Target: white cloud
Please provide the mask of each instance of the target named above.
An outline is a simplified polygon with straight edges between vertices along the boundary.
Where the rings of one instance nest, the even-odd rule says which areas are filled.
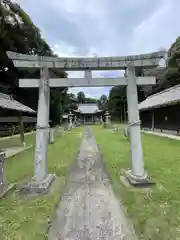
[[[98,17],[98,18],[104,15],[105,13],[105,8],[103,7],[102,6],[107,3],[103,0],[95,1],[93,1],[93,4],[91,1],[77,0],[68,0],[70,1],[63,0],[59,1],[55,0],[51,0],[51,4],[54,8],[58,8],[62,13],[79,14],[85,14],[92,15],[92,17]]]
[[[26,2],[24,1],[28,1],[26,0],[12,0],[10,1],[16,3],[21,4]]]
[[[123,2],[118,0],[93,0],[89,1],[79,0],[22,0],[22,6],[30,15],[34,21],[42,31],[43,35],[48,41],[58,55],[62,57],[70,56],[93,56],[96,54],[99,56],[111,56],[135,54],[156,51],[161,47],[169,48],[170,46],[180,34],[179,21],[180,0],[127,0]],[[83,76],[83,73],[76,72],[74,73],[70,72],[68,76],[74,76],[78,77]],[[94,89],[94,96],[100,94],[99,91],[104,91],[104,88]],[[102,72],[95,72],[99,77],[108,73]],[[89,94],[93,95],[93,90],[89,89]]]
[[[59,41],[59,42],[54,44],[54,46],[52,46],[53,49],[56,54],[60,57],[79,57],[79,55],[76,55],[77,48],[76,50],[75,46],[72,46],[65,43],[66,42]]]
[[[89,54],[82,56],[76,54],[77,50],[75,47],[71,46],[59,41],[56,45],[55,43],[53,48],[55,53],[60,57],[89,57],[98,56],[94,53],[96,52],[95,49],[90,49]],[[78,92],[82,91],[85,93],[86,97],[93,98],[97,98],[95,99],[101,98],[99,97],[103,94],[109,95],[108,94],[110,88],[98,87],[82,88],[79,87],[75,88],[69,88],[69,92],[75,94],[76,96]],[[68,77],[71,78],[79,78],[84,77],[84,72],[82,71],[68,71]],[[109,71],[93,71],[92,73],[92,77],[103,77]],[[121,75],[121,73],[116,71],[111,71],[112,76],[117,75]]]
[[[85,55],[81,56],[83,55],[76,54],[78,53],[78,49],[73,46],[71,46],[65,43],[59,41],[58,43],[54,44],[53,48],[52,46],[54,52],[60,57],[96,57],[98,56],[96,53],[95,49],[89,49],[89,53]],[[93,77],[102,77],[106,75],[108,73],[106,72],[110,72],[110,75],[107,76],[122,76],[122,74],[120,71],[93,71],[92,74]],[[67,72],[69,77],[71,78],[75,77],[74,78],[84,77],[84,72],[80,71],[69,71]]]
[[[83,56],[79,56],[77,53],[76,55],[77,49],[74,48],[76,47],[71,46],[59,41],[59,43],[55,44],[54,45],[53,49],[56,54],[60,57],[92,57],[96,55],[97,56],[94,52],[95,52],[95,49],[90,49],[89,54]],[[87,97],[94,98],[100,98],[101,95],[105,93],[106,94],[108,94],[109,90],[109,88],[100,87],[82,88],[76,87],[78,88],[69,88],[69,92],[76,94],[81,91],[83,91],[86,95]],[[122,76],[122,73],[119,71],[92,71],[92,77],[102,77],[106,76],[107,73],[109,78],[110,75],[111,77],[118,76]],[[68,77],[71,78],[83,78],[84,76],[84,72],[82,71],[68,71]],[[104,89],[108,89],[107,91]]]
[[[179,25],[179,13],[176,9],[180,9],[180,1],[174,0],[164,0],[163,3],[160,8],[156,9],[152,15],[151,15],[143,21],[134,29],[132,38],[133,40],[132,48],[132,52],[136,54],[146,52],[156,51],[160,48],[164,46],[167,50],[175,40],[180,34]]]
[[[83,91],[85,93],[86,97],[94,98],[98,99],[100,98],[102,94],[104,94],[108,96],[108,93],[110,88],[99,87],[87,88],[83,88],[77,87],[79,88],[69,88],[69,92],[75,94],[75,96],[78,92]]]

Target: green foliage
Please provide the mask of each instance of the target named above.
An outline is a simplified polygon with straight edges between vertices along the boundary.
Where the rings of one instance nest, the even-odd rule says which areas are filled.
[[[38,89],[22,89],[18,88],[18,79],[21,77],[32,78],[39,77],[39,70],[18,71],[14,67],[12,63],[7,56],[6,51],[14,51],[27,54],[35,54],[47,56],[55,56],[50,47],[42,37],[39,29],[35,25],[27,13],[23,11],[19,5],[9,0],[1,0],[0,4],[0,77],[1,81],[0,86],[0,91],[7,93],[12,94],[14,98],[31,107],[36,110],[37,109],[38,93]],[[50,106],[51,106],[50,112],[52,123],[57,124],[63,113],[76,108],[78,103],[98,103],[100,108],[104,109],[108,107],[114,117],[122,119],[126,119],[127,104],[126,101],[126,93],[125,88],[117,87],[113,87],[109,96],[109,104],[104,94],[98,101],[92,98],[87,98],[82,91],[77,94],[77,98],[67,93],[67,88],[54,89],[50,91],[52,97]],[[168,51],[168,67],[164,70],[156,69],[144,74],[155,75],[158,83],[157,86],[150,88],[138,88],[139,103],[140,102],[145,99],[146,96],[180,83],[180,38],[179,36]],[[49,74],[53,77],[67,77],[66,73],[58,70],[54,70]],[[141,69],[139,69],[138,76],[142,74]],[[5,71],[6,66],[10,71]]]
[[[156,77],[158,84],[152,88],[148,95],[161,91],[175,85],[180,84],[180,35],[171,46],[169,50],[168,51],[168,64],[167,68],[163,70],[161,69],[155,69],[151,71],[150,71],[148,75],[152,75],[156,76]]]
[[[176,40],[171,46],[168,52],[168,57],[169,57],[168,61],[169,63],[169,67],[179,68],[180,66],[180,35]]]
[[[1,52],[5,52],[9,50],[23,53],[36,54],[41,53],[41,51],[43,47],[47,55],[52,55],[52,51],[50,48],[41,37],[40,31],[33,23],[29,16],[23,11],[19,5],[8,0],[2,0],[1,4],[0,5],[0,12],[2,15],[0,25],[1,32],[0,37],[1,48]],[[7,60],[4,57],[3,61]]]
[[[35,54],[47,56],[54,56],[53,52],[50,47],[42,37],[39,29],[35,25],[31,19],[25,11],[17,4],[13,3],[9,0],[2,0],[0,3],[0,54],[0,78],[1,80],[0,91],[8,94],[12,94],[14,98],[36,110],[37,110],[38,96],[38,89],[20,89],[18,86],[18,78],[39,78],[39,70],[33,69],[17,71],[14,67],[12,63],[8,58],[6,52],[9,51],[13,51],[22,53],[27,54]],[[60,117],[63,112],[63,99],[67,92],[67,88],[62,88],[58,89],[52,89],[51,91],[50,114],[53,125],[59,123]],[[67,77],[66,73],[58,70],[54,70],[50,72],[50,77]],[[5,71],[6,66],[10,70]]]
[[[116,119],[119,118],[122,122],[122,120],[125,121],[126,119],[127,104],[126,93],[126,88],[124,87],[118,86],[114,86],[110,91],[109,98],[108,107],[111,112],[112,116],[112,118]]]
[[[71,110],[73,109],[77,109],[77,100],[75,95],[71,93],[66,93],[66,94],[62,96],[62,103],[64,107],[63,108],[65,113],[67,113]]]
[[[82,103],[97,103],[97,99],[92,98],[88,97],[85,96],[84,92],[80,91],[82,92],[78,92],[77,94],[76,103],[79,103],[77,104]]]
[[[155,93],[163,90],[175,85],[180,84],[180,37],[178,37],[174,43],[172,45],[168,52],[168,65],[165,69],[159,68],[151,69],[149,70],[145,69],[143,74],[146,76],[155,76],[157,80],[157,85],[151,87],[147,86],[143,87],[138,87],[138,100],[139,102],[144,101],[146,97]],[[121,119],[126,119],[126,115],[125,112],[127,111],[126,94],[125,88],[123,88],[119,86],[116,86],[111,89],[109,96],[109,101],[108,105],[110,110],[112,110],[112,115],[114,119],[120,118]],[[139,68],[137,72],[136,70],[136,76],[141,76],[143,72]]]
[[[65,132],[64,136],[56,140],[54,144],[49,145],[48,156],[48,168],[50,173],[55,173],[58,179],[56,180],[58,184],[53,185],[54,190],[49,192],[49,194],[33,198],[20,197],[12,191],[3,199],[1,199],[0,206],[0,239],[9,240],[7,239],[15,240],[19,239],[34,240],[42,240],[46,239],[47,229],[49,224],[54,216],[59,200],[70,169],[75,159],[73,155],[77,154],[79,142],[82,136],[83,128],[77,128],[79,129],[74,129],[70,132]],[[32,178],[34,166],[33,157],[34,159],[34,148],[27,150],[8,159],[5,163],[5,178],[7,183],[17,182],[19,188],[24,182],[28,182]],[[61,148],[61,154],[58,153]]]
[[[107,96],[103,94],[98,101],[98,105],[101,110],[104,110],[108,108],[108,100]]]
[[[82,91],[78,93],[77,96],[77,102],[80,103],[85,103],[86,101],[84,91],[83,93]]]
[[[97,103],[97,99],[86,97],[86,101],[85,99],[86,103]]]

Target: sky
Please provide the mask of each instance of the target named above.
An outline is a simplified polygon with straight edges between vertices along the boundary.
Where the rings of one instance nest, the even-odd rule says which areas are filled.
[[[121,56],[133,54],[139,54],[151,52],[164,48],[168,49],[180,34],[179,19],[180,0],[127,0],[125,1],[119,0],[46,0],[12,0],[18,2],[23,9],[29,14],[35,24],[39,27],[44,38],[59,57],[81,56],[85,57],[92,56]],[[80,91],[84,91],[86,96],[98,98],[103,94],[108,95],[110,88],[105,87],[93,88],[74,88],[69,90],[75,94]],[[122,72],[114,71],[95,71],[92,76],[115,76],[122,75]],[[83,77],[84,72],[68,72],[70,77]]]

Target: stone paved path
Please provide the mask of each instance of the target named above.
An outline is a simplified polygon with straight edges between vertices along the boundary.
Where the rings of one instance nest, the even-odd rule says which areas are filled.
[[[104,162],[99,152],[95,139],[91,133],[91,129],[88,127],[81,145],[78,160],[72,170],[71,169],[69,180],[66,187],[57,211],[57,215],[49,232],[49,240],[94,240],[98,239],[113,240],[132,240],[137,239],[130,224],[126,218],[121,204],[114,194],[108,178]]]

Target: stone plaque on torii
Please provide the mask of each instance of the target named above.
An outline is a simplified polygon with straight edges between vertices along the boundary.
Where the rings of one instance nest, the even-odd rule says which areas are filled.
[[[154,53],[130,56],[118,57],[105,57],[83,58],[66,58],[50,57],[26,55],[10,52],[7,53],[9,58],[13,61],[15,67],[24,69],[29,68],[37,68],[41,69],[40,74],[40,79],[19,79],[19,87],[39,87],[38,113],[37,120],[36,143],[35,166],[34,176],[33,180],[30,184],[31,187],[40,190],[47,190],[54,178],[54,174],[48,174],[47,164],[48,140],[49,101],[50,91],[50,87],[86,87],[109,86],[113,86],[118,85],[127,86],[128,113],[130,140],[132,166],[132,170],[125,171],[128,179],[132,184],[146,183],[150,182],[148,176],[144,168],[140,123],[138,106],[137,85],[152,85],[156,84],[156,80],[154,76],[136,77],[136,70],[144,68],[152,68],[157,67],[162,59],[166,60],[167,54],[165,51],[152,52]],[[85,75],[84,78],[49,78],[49,69],[53,69],[57,68],[64,71],[84,71]],[[126,77],[106,78],[93,78],[91,72],[93,70],[126,70]]]

